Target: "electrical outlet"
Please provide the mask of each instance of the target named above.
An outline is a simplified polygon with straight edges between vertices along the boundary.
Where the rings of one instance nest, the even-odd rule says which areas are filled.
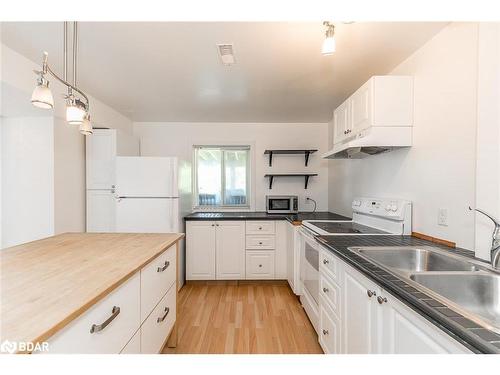
[[[438,225],[443,226],[448,226],[448,210],[445,208],[440,208],[438,211]]]
[[[304,199],[306,203],[308,203],[310,198],[309,196],[306,196]]]

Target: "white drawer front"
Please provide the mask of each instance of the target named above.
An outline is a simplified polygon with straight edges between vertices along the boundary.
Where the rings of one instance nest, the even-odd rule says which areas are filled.
[[[320,319],[319,340],[320,344],[323,350],[327,354],[340,354],[340,322],[326,305],[320,303],[319,321]]]
[[[247,235],[256,234],[275,234],[275,222],[273,221],[246,221],[246,233]]]
[[[176,275],[176,245],[173,245],[141,270],[141,322],[143,322],[171,286],[175,283]]]
[[[172,286],[153,311],[144,322],[141,328],[141,353],[146,354],[154,354],[159,353],[174,325],[176,317],[176,295],[177,295],[175,286]]]
[[[119,354],[141,354],[140,345],[140,330],[138,330],[122,350]]]
[[[320,271],[325,272],[335,281],[340,283],[339,276],[339,264],[337,259],[332,255],[327,251],[329,250],[320,249]]]
[[[341,319],[341,290],[339,286],[329,280],[325,276],[321,275],[320,278],[320,295],[322,295],[338,318]]]
[[[246,279],[252,280],[255,279],[274,279],[275,275],[275,256],[274,251],[246,251]]]
[[[134,276],[79,317],[49,339],[49,353],[119,353],[140,326],[140,276],[138,271]],[[112,319],[106,327],[91,334],[91,326],[102,324],[112,316],[113,306],[119,307],[119,313]]]
[[[275,236],[273,235],[266,235],[262,236],[256,235],[249,235],[251,236],[246,236],[246,249],[255,249],[259,250],[265,249],[274,250],[275,248]]]

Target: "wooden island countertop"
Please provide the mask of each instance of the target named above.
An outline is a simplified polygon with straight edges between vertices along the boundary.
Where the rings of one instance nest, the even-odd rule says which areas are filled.
[[[0,251],[0,341],[29,342],[36,343],[44,341],[80,315],[115,289],[168,248],[185,236],[181,233],[160,234],[106,233],[66,233],[1,250]]]

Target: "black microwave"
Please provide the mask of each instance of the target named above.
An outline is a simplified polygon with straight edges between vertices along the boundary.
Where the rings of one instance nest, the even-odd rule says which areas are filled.
[[[298,196],[278,196],[266,195],[266,209],[267,213],[298,213]]]

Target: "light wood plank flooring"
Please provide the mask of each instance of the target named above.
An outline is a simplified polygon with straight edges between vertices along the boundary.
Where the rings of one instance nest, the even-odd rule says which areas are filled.
[[[233,353],[244,354],[251,353],[268,354],[292,353],[297,354],[322,353],[316,334],[298,299],[293,293],[286,282],[262,282],[230,281],[228,282],[191,282],[184,286],[179,293],[178,332],[178,341],[177,348],[165,348],[163,353],[207,353],[226,354]]]

